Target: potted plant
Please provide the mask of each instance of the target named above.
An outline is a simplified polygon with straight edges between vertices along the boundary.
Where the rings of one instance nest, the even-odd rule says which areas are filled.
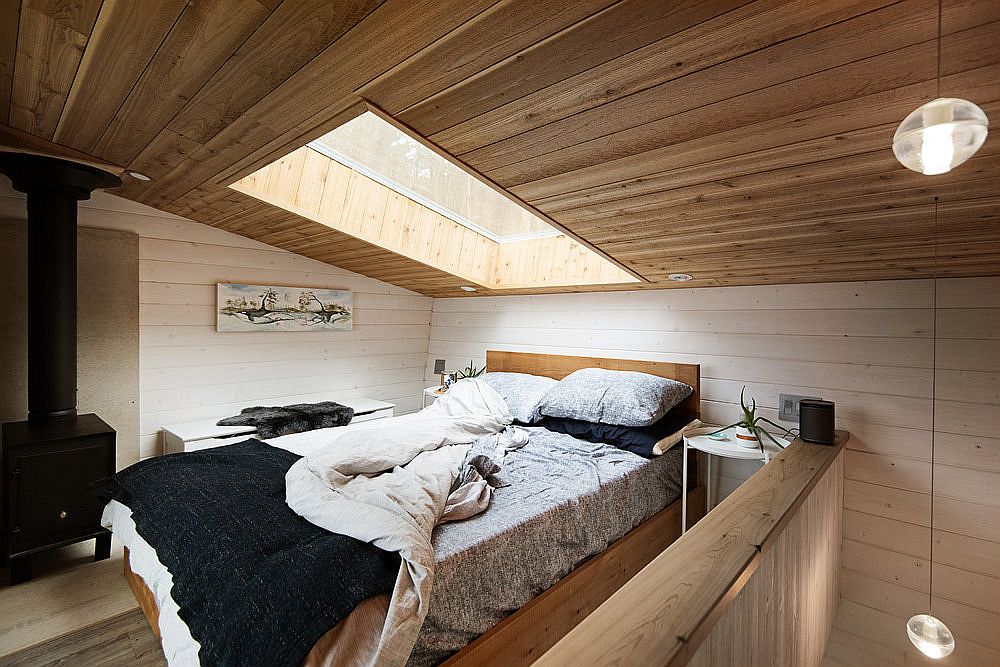
[[[785,447],[763,427],[761,423],[769,424],[783,431],[783,436],[787,436],[789,431],[776,424],[762,415],[756,415],[756,400],[751,398],[751,405],[747,405],[744,398],[745,384],[741,391],[740,400],[742,411],[742,418],[736,422],[716,431],[712,435],[716,435],[734,427],[736,428],[737,443],[747,448],[759,447],[763,452],[763,438],[765,437],[781,449]]]
[[[460,378],[476,378],[481,376],[485,371],[487,367],[478,368],[474,365],[473,360],[470,360],[469,366],[459,372]]]

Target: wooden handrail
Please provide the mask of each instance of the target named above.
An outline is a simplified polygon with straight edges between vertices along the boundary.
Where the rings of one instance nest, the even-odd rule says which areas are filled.
[[[838,431],[835,446],[814,445],[798,439],[738,488],[701,521],[669,547],[543,655],[535,665],[650,664],[685,665],[756,570],[762,558],[835,459],[850,436],[844,431]]]

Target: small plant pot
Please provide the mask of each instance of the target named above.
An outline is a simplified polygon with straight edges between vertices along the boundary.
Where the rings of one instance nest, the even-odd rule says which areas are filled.
[[[754,449],[759,447],[759,443],[757,435],[749,429],[739,426],[736,429],[736,443],[743,447]]]

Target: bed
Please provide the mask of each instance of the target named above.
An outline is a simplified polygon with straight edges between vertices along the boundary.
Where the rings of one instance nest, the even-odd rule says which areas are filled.
[[[440,525],[434,532],[436,573],[430,608],[408,664],[527,664],[553,644],[667,546],[680,534],[680,456],[677,448],[648,461],[604,444],[586,442],[531,426],[529,442],[500,474],[506,485],[496,490],[489,510],[463,522]],[[697,365],[493,351],[486,353],[489,371],[519,372],[561,379],[574,370],[587,367],[639,371],[686,382],[695,390],[677,409],[692,417],[699,416],[699,370]],[[162,596],[153,593],[132,565],[137,556],[148,570],[151,550],[125,521],[119,521],[119,534],[126,546],[125,575],[153,629],[159,635]],[[327,664],[345,621],[326,634],[314,647],[305,664]],[[308,433],[271,440],[268,444],[294,451],[310,441]],[[373,598],[358,606],[350,620],[387,601]],[[539,484],[539,470],[547,471],[546,484]],[[695,501],[688,505],[695,513],[702,503]],[[467,586],[470,576],[476,577],[477,587]],[[176,610],[167,610],[167,616],[176,617]]]

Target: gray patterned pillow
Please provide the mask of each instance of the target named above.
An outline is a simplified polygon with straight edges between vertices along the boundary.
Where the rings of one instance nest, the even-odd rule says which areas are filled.
[[[691,394],[693,388],[678,381],[638,372],[586,368],[573,372],[562,380],[545,395],[538,408],[540,415],[622,426],[647,426],[654,423]]]
[[[540,417],[537,411],[538,403],[546,393],[556,385],[557,381],[551,378],[520,373],[500,372],[487,372],[480,378],[488,385],[503,397],[512,415],[516,421],[525,424],[536,422]]]

